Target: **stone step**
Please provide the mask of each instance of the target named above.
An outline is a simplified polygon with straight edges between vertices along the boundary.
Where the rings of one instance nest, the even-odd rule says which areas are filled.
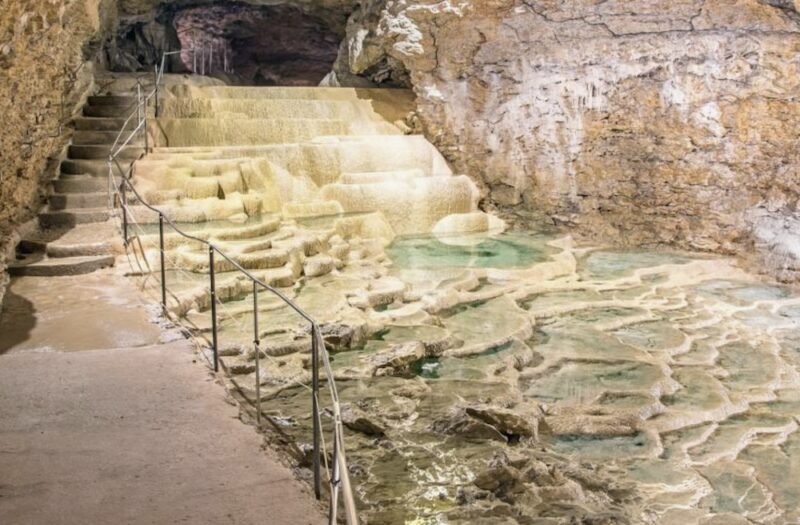
[[[108,208],[87,208],[79,209],[41,212],[38,217],[40,227],[47,229],[48,228],[70,226],[80,224],[104,222],[110,218],[110,214]]]
[[[87,175],[97,177],[108,178],[108,164],[106,160],[94,159],[66,159],[61,162],[60,170],[62,175],[70,176],[77,175]],[[127,169],[131,162],[125,159],[120,159],[119,163],[123,170]],[[111,164],[116,173],[114,174],[119,175],[119,171],[115,164]]]
[[[121,129],[125,122],[125,118],[105,118],[83,117],[79,117],[73,120],[73,125],[77,131],[107,131],[117,133]]]
[[[123,252],[121,236],[114,221],[108,221],[104,223],[95,223],[40,230],[25,237],[17,246],[17,253],[24,256],[43,253],[51,258],[110,255]]]
[[[97,95],[88,97],[88,104],[91,106],[131,106],[135,104],[137,100],[137,96],[117,95]]]
[[[82,130],[77,130],[73,133],[72,140],[72,144],[77,145],[110,145],[114,143],[118,136],[118,131],[104,131]],[[137,137],[131,141],[131,145],[141,146],[143,142],[142,138]]]
[[[88,117],[115,118],[127,118],[135,109],[135,105],[122,105],[118,106],[114,105],[106,105],[94,106],[88,105],[90,106],[84,106],[83,111],[83,116]]]
[[[62,194],[69,194],[107,191],[107,180],[102,178],[86,175],[73,175],[52,181],[52,185],[55,193]]]
[[[70,159],[107,159],[111,152],[112,145],[85,145],[71,144],[68,153]],[[126,146],[121,150],[117,156],[118,159],[136,159],[146,152],[143,147],[135,146]]]
[[[43,253],[50,258],[101,256],[109,255],[111,251],[111,243],[107,242],[85,243],[67,244],[69,243],[49,243],[44,241],[23,239],[19,244],[17,248],[17,254],[28,254]]]
[[[34,254],[8,265],[8,273],[13,276],[53,276],[76,275],[90,273],[103,268],[113,266],[115,262],[115,257],[110,255],[96,256],[85,256],[54,258],[49,258],[41,254]]]
[[[95,191],[97,192],[73,193],[54,193],[49,198],[49,209],[54,211],[61,210],[92,208],[97,208],[105,206],[108,201],[108,195],[106,191]]]

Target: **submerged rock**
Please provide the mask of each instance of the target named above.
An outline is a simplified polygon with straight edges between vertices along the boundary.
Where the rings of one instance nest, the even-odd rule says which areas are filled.
[[[373,437],[381,437],[385,435],[385,430],[383,426],[375,422],[375,418],[369,415],[365,412],[352,404],[345,404],[341,406],[341,413],[342,423],[351,430]]]
[[[415,342],[404,343],[392,346],[388,351],[382,352],[373,356],[369,359],[369,363],[374,369],[373,375],[379,376],[383,375],[406,376],[413,376],[412,366],[426,355],[424,344],[415,341]]]
[[[538,439],[538,420],[536,415],[530,415],[524,416],[511,410],[489,406],[481,406],[479,407],[468,407],[465,410],[468,415],[492,426],[503,434],[512,438],[526,437]]]
[[[434,421],[430,428],[435,432],[463,437],[467,439],[486,440],[494,440],[507,442],[507,438],[494,427],[488,424],[470,417],[464,409],[458,409],[449,415]]]
[[[362,344],[365,336],[361,327],[350,324],[336,323],[323,323],[320,328],[327,350],[336,352],[347,350]]]
[[[525,489],[522,477],[519,471],[511,467],[503,465],[496,465],[482,472],[475,478],[474,483],[478,488],[489,491],[501,498],[514,493],[523,492]]]

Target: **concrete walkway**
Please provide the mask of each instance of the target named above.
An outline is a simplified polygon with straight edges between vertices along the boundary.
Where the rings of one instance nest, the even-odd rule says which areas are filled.
[[[314,524],[326,521],[312,496],[277,459],[261,449],[263,441],[253,428],[237,420],[238,409],[227,401],[226,394],[185,340],[166,337],[148,321],[143,299],[112,269],[84,276],[66,277],[26,277],[12,280],[0,320],[0,524],[210,523]],[[126,330],[119,329],[124,318]]]

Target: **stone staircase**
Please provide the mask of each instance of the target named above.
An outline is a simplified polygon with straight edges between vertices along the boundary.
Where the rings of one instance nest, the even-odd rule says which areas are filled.
[[[115,95],[90,96],[82,116],[74,120],[74,132],[67,157],[62,161],[58,178],[52,181],[52,190],[46,207],[38,214],[38,231],[22,239],[17,248],[17,260],[7,268],[12,276],[49,276],[82,274],[113,265],[120,240],[108,210],[108,175],[107,158],[118,133],[135,102],[135,97]],[[120,164],[126,169],[126,164],[145,151],[140,141],[135,141],[120,154]]]

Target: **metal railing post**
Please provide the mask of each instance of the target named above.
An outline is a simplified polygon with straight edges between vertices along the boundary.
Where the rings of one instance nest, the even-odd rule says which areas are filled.
[[[146,101],[143,105],[143,121],[142,132],[144,135],[144,139],[145,153],[149,153],[149,145],[147,119],[147,108]]]
[[[260,377],[260,337],[258,317],[258,287],[257,282],[253,281],[254,337],[255,363],[256,401],[256,414],[257,424],[260,429],[261,426],[261,400]]]
[[[164,240],[164,218],[162,213],[159,213],[159,232],[160,254],[161,291],[162,305],[165,316],[167,312],[166,289],[165,257]]]
[[[154,114],[155,118],[159,118],[159,82],[158,65],[154,65],[154,103],[155,107],[154,110]],[[164,59],[162,56],[162,63]]]
[[[141,94],[141,83],[140,85],[138,78],[137,81],[137,124],[140,124],[142,120],[142,116],[141,111],[142,107]]]
[[[316,323],[312,323],[311,331],[312,339],[312,416],[313,422],[312,426],[313,432],[313,463],[314,485],[314,491],[317,501],[321,498],[320,452],[320,434],[318,398],[319,388],[319,348],[317,334],[317,327]]]
[[[124,174],[120,185],[121,203],[122,212],[123,216],[123,235],[124,245],[127,246],[128,242],[128,228],[127,205],[126,186],[124,178]]]
[[[321,499],[323,461],[327,468],[327,450],[322,445],[322,425],[320,409],[320,367],[324,370],[331,398],[331,410],[333,422],[333,461],[330,484],[331,510],[329,517],[330,523],[335,523],[340,509],[349,525],[358,524],[355,501],[348,473],[338,394],[324,339],[316,321],[282,292],[257,277],[233,258],[217,248],[207,240],[185,233],[161,210],[149,204],[131,182],[135,160],[131,162],[127,170],[123,170],[116,157],[134,138],[140,127],[147,127],[149,98],[155,97],[156,115],[160,114],[159,84],[163,75],[165,59],[169,52],[162,56],[161,71],[156,65],[154,89],[143,96],[141,82],[137,78],[137,113],[131,112],[122,127],[108,157],[109,171],[109,202],[112,209],[120,202],[122,209],[122,228],[126,248],[130,244],[128,223],[135,220],[135,213],[129,217],[127,190],[131,190],[135,203],[157,214],[159,218],[159,244],[161,267],[161,303],[167,316],[166,279],[166,259],[164,229],[165,221],[179,235],[208,247],[209,258],[213,368],[215,372],[219,372],[219,324],[217,304],[215,259],[217,255],[221,257],[234,269],[248,277],[253,284],[254,346],[255,350],[257,422],[260,428],[262,418],[261,371],[258,293],[260,288],[277,296],[310,324],[312,341],[311,358],[313,457],[314,492],[317,499]],[[224,70],[234,73],[232,58],[228,61],[227,50],[223,48],[221,58],[217,49],[217,59]],[[125,135],[129,123],[137,115],[139,119],[138,128]],[[117,187],[115,169],[120,173],[119,198],[113,195]],[[205,46],[200,49],[202,56],[200,65],[205,75]],[[213,69],[213,45],[209,53],[209,74]],[[197,65],[197,48],[192,48],[195,69]],[[145,148],[149,150],[149,140],[145,135]],[[344,501],[340,507],[339,497]],[[128,138],[120,143],[123,136]]]
[[[213,362],[215,372],[219,371],[218,346],[217,319],[216,298],[215,275],[214,253],[214,249],[213,245],[209,244],[208,253],[209,253],[210,273],[211,314],[212,320],[212,340]]]
[[[329,512],[328,521],[329,525],[336,525],[338,513],[339,493],[339,484],[340,480],[339,475],[338,452],[338,432],[334,429],[333,442],[333,456],[331,480],[332,488],[330,496]]]
[[[112,159],[110,155],[107,160],[108,166],[108,179],[107,184],[108,198],[107,200],[109,209],[114,209],[114,181],[113,174]]]

